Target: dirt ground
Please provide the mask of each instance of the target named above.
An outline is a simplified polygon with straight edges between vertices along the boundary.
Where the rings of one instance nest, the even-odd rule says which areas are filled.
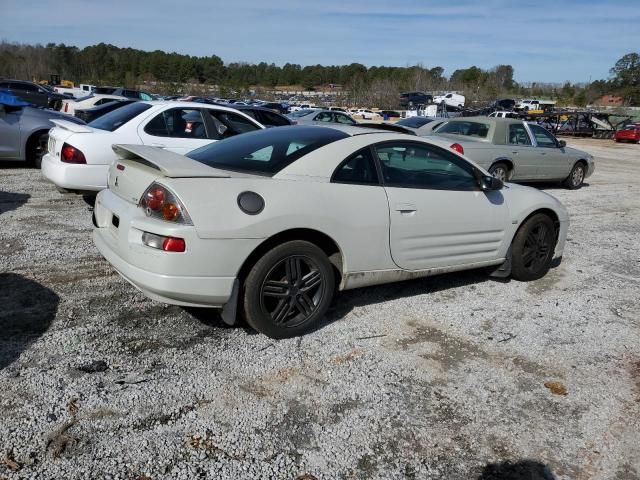
[[[555,185],[537,185],[560,199],[570,211],[571,223],[563,262],[541,280],[529,283],[490,280],[483,272],[466,272],[347,292],[337,296],[322,329],[301,338],[276,342],[242,327],[226,328],[213,311],[181,308],[149,301],[125,281],[101,257],[91,242],[91,204],[79,196],[61,194],[35,170],[4,165],[0,174],[0,478],[301,478],[344,479],[399,478],[494,479],[640,479],[640,145],[619,145],[607,140],[567,139],[568,143],[596,156],[596,172],[581,190],[569,191]]]

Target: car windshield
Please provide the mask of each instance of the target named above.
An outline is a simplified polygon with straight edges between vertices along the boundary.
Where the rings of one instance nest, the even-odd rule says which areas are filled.
[[[400,120],[395,124],[413,128],[419,128],[433,121],[433,119],[424,117],[420,117],[416,116],[417,117],[411,117]]]
[[[489,125],[485,123],[470,121],[450,121],[437,129],[435,133],[442,134],[451,134],[462,135],[471,137],[486,138],[489,130]]]
[[[348,137],[347,133],[331,128],[292,126],[273,129],[267,129],[243,134],[204,146],[190,152],[186,156],[211,167],[235,171],[263,174],[271,176],[283,169],[299,158],[321,147],[338,140]]]
[[[310,114],[316,111],[317,110],[307,109],[302,109],[304,110],[299,110],[294,112],[289,115],[292,117],[297,118],[305,116]]]
[[[94,128],[113,132],[129,121],[143,112],[151,108],[151,105],[140,102],[135,102],[112,111],[89,123],[89,126]]]

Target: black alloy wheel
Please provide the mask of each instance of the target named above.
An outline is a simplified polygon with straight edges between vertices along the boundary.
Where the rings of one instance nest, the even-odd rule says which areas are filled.
[[[323,279],[319,267],[313,259],[305,256],[292,255],[287,257],[274,266],[267,275],[262,285],[261,292],[261,308],[268,314],[275,325],[281,325],[287,327],[295,327],[306,321],[317,309],[321,301],[323,293]]]
[[[546,214],[536,214],[526,221],[514,238],[512,246],[512,277],[518,280],[525,281],[535,280],[544,276],[550,268],[555,248],[557,235],[554,223]]]
[[[249,273],[244,283],[244,311],[247,322],[255,329],[273,338],[287,338],[303,334],[313,329],[322,319],[333,297],[335,281],[333,268],[326,254],[317,246],[309,242],[297,240],[284,243],[267,252],[256,263]]]

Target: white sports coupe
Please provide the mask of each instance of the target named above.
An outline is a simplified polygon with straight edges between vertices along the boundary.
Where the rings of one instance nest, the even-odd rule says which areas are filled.
[[[64,120],[51,120],[56,126],[49,131],[48,151],[42,159],[42,174],[62,190],[97,191],[106,188],[109,167],[117,157],[111,147],[119,143],[150,145],[183,154],[212,142],[242,133],[265,128],[260,123],[241,112],[227,107],[189,102],[143,101],[123,106],[100,117],[87,125],[80,125]]]
[[[528,281],[544,276],[554,260],[562,255],[569,222],[567,210],[554,196],[529,187],[503,183],[438,139],[338,125],[329,127],[293,126],[257,131],[202,147],[185,156],[144,146],[114,145],[119,158],[109,170],[109,187],[98,194],[95,205],[93,238],[98,249],[123,277],[152,299],[176,305],[223,308],[222,318],[232,325],[235,321],[237,308],[252,327],[275,339],[304,334],[320,322],[336,291],[468,269],[491,267],[493,275]]]
[[[101,105],[115,100],[128,100],[127,97],[117,95],[99,94],[92,94],[76,99],[71,99],[63,100],[60,111],[72,115],[78,110],[86,109]]]

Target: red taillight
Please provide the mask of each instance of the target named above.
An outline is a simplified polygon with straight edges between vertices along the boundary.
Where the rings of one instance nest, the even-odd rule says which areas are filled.
[[[68,163],[81,164],[87,164],[86,159],[83,153],[78,149],[66,143],[62,146],[61,155],[62,162]]]
[[[68,112],[68,102],[65,102],[64,111],[64,112]]]
[[[163,207],[166,195],[165,190],[161,187],[154,187],[147,192],[143,200],[145,206],[151,210],[155,211],[159,211]]]
[[[186,244],[184,239],[171,237],[166,237],[162,244],[162,250],[172,252],[184,252],[186,248]]]
[[[464,148],[459,143],[455,143],[451,145],[450,144],[450,148],[456,151],[461,154],[464,154]]]

